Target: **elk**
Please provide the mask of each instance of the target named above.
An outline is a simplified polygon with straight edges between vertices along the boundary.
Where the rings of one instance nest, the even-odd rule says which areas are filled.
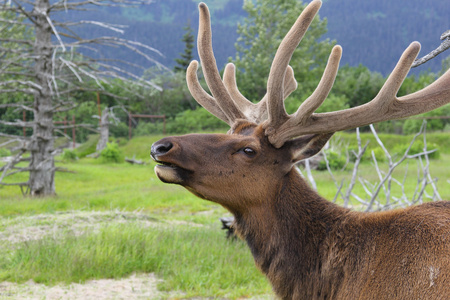
[[[249,246],[257,267],[267,276],[276,295],[282,299],[445,299],[450,297],[450,201],[433,202],[398,210],[366,213],[349,210],[327,201],[310,188],[294,167],[297,162],[317,154],[335,132],[386,120],[401,118],[429,111],[450,102],[450,70],[423,90],[401,97],[396,95],[420,49],[420,43],[414,42],[406,49],[386,82],[374,99],[361,106],[328,113],[314,113],[328,95],[336,77],[342,50],[339,45],[333,48],[323,75],[316,89],[294,114],[287,115],[283,101],[297,86],[289,60],[321,5],[320,1],[314,0],[303,11],[278,48],[271,67],[268,79],[266,96],[257,104],[250,102],[238,90],[235,78],[235,66],[229,63],[225,68],[222,80],[217,68],[212,48],[210,18],[207,5],[199,3],[198,51],[205,78],[212,96],[201,87],[197,75],[198,62],[193,60],[187,70],[187,83],[193,97],[210,112],[231,126],[227,134],[193,134],[163,138],[151,146],[151,156],[157,162],[155,173],[163,182],[181,185],[199,197],[222,205],[235,216],[234,229]]]

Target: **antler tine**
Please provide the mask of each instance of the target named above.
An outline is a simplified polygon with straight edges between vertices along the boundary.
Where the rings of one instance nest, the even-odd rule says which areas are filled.
[[[333,47],[323,74],[321,79],[317,87],[310,97],[307,98],[300,106],[295,114],[288,117],[288,120],[280,127],[296,127],[304,125],[317,108],[319,108],[327,97],[333,86],[338,70],[340,61],[342,54],[342,47],[338,45]],[[278,129],[271,127],[267,127],[266,132],[269,136],[269,141],[277,147],[281,147],[285,141],[283,136],[279,134]],[[277,131],[277,134],[272,133]]]
[[[420,44],[414,41],[403,53],[396,66],[376,97],[368,103],[348,109],[333,112],[312,114],[302,120],[301,126],[298,126],[298,122],[292,117],[280,126],[275,128],[271,128],[270,132],[266,131],[270,142],[276,147],[280,147],[288,140],[292,138],[307,134],[314,134],[340,131],[383,121],[408,117],[414,115],[427,112],[450,102],[450,69],[431,85],[419,91],[412,94],[397,98],[396,95],[420,49]]]
[[[339,64],[342,54],[342,50],[341,46],[337,45],[332,50],[328,61],[322,77],[317,87],[311,96],[306,99],[300,106],[293,118],[293,122],[299,125],[305,122],[308,117],[318,108],[319,108],[324,101],[327,97],[333,86],[336,77],[338,72]]]
[[[288,119],[288,116],[285,110],[283,100],[284,100],[283,87],[284,76],[290,60],[294,51],[300,42],[316,14],[321,6],[321,0],[314,0],[305,8],[297,20],[287,34],[281,43],[277,51],[273,61],[269,75],[267,86],[269,122],[271,127],[278,127]]]
[[[223,77],[223,81],[230,95],[239,108],[244,114],[247,120],[258,124],[267,119],[267,93],[259,103],[255,104],[250,101],[241,94],[237,87],[235,72],[235,64],[229,63],[225,68]],[[284,87],[284,100],[297,88],[297,83],[295,79],[293,70],[291,66],[288,66],[285,76]]]
[[[294,75],[293,67],[289,66],[288,67],[285,74],[284,83],[283,96],[284,100],[294,91],[297,89],[298,85]],[[263,98],[257,105],[256,111],[257,110],[258,111],[258,115],[259,117],[256,121],[257,124],[259,124],[266,120],[268,117],[267,111],[268,109],[267,101],[268,97],[267,92],[266,94]]]
[[[382,87],[377,95],[370,103],[375,104],[379,102],[381,106],[388,106],[392,102],[396,100],[396,95],[408,73],[415,59],[420,51],[421,45],[417,42],[412,42],[409,46],[403,53],[397,64],[392,72],[389,76],[385,83]]]
[[[251,121],[255,122],[251,115],[254,110],[256,105],[243,96],[240,92],[237,86],[235,72],[235,65],[232,63],[230,63],[225,66],[223,77],[223,82],[229,93],[234,102],[247,118],[250,122]]]
[[[232,122],[237,119],[245,118],[243,113],[239,109],[233,101],[220,77],[217,67],[212,47],[212,35],[209,11],[205,3],[199,3],[199,19],[198,42],[198,51],[202,65],[205,78],[209,88],[218,105],[226,116],[228,120]]]
[[[186,77],[187,85],[191,94],[197,102],[212,114],[217,117],[231,126],[234,120],[231,120],[227,117],[219,106],[216,100],[207,93],[200,84],[197,76],[198,62],[194,60],[190,64],[187,69],[186,73]]]
[[[284,83],[284,100],[294,91],[297,89],[298,85],[298,84],[294,76],[294,72],[292,67],[290,66],[288,66],[288,67],[285,74]]]

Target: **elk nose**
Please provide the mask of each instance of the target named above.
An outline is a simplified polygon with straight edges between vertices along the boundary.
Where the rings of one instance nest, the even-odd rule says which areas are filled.
[[[153,144],[151,148],[151,156],[154,157],[158,156],[159,155],[163,155],[170,151],[173,147],[173,144],[169,141],[158,141]]]

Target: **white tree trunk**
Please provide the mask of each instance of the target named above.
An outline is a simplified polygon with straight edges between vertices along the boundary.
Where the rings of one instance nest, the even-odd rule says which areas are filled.
[[[101,119],[100,130],[100,138],[97,144],[96,149],[97,153],[100,153],[106,146],[108,142],[109,138],[109,108],[105,108],[102,113]]]
[[[53,153],[54,152],[53,121],[53,109],[52,92],[50,88],[52,69],[52,45],[51,40],[52,34],[52,30],[45,14],[49,6],[48,0],[36,0],[35,10],[32,12],[36,15],[35,22],[36,37],[34,46],[35,60],[35,71],[36,83],[41,87],[40,92],[35,95],[34,102],[35,113],[34,118],[35,124],[33,130],[32,140],[30,144],[31,157],[29,182],[30,194],[33,196],[43,196],[55,194],[55,188],[54,179],[55,169]]]

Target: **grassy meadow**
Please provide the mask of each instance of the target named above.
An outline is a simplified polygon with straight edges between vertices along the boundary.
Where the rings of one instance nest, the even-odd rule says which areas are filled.
[[[157,286],[162,293],[157,297],[174,299],[195,297],[206,298],[272,298],[271,287],[255,267],[249,251],[243,242],[226,240],[220,228],[219,218],[230,214],[219,206],[197,198],[179,186],[164,184],[157,179],[153,171],[154,164],[149,158],[150,145],[162,136],[135,137],[130,141],[120,141],[120,148],[126,156],[144,160],[147,165],[132,165],[125,163],[104,163],[92,158],[85,158],[72,162],[58,161],[57,165],[64,168],[70,172],[58,172],[55,179],[57,196],[37,199],[22,196],[19,187],[0,186],[0,241],[2,245],[0,256],[0,282],[16,282],[21,284],[32,280],[50,287],[57,284],[83,283],[89,280],[105,278],[120,279],[136,273],[154,273],[159,280]],[[440,157],[431,161],[430,169],[432,177],[438,177],[437,186],[443,199],[450,199],[450,133],[432,133],[427,135],[430,142],[439,145]],[[332,200],[337,190],[327,172],[313,171],[320,195]],[[407,142],[412,137],[380,136],[388,149]],[[413,189],[416,182],[416,160],[407,164],[411,175],[407,176],[406,189]],[[378,177],[369,161],[361,165],[361,175],[370,180],[374,180]],[[337,138],[338,142],[353,147],[354,135],[342,132]],[[352,170],[334,171],[335,177],[348,183]],[[402,179],[406,165],[401,165],[395,175]],[[12,181],[27,180],[23,173],[7,180]],[[90,147],[88,143],[77,150],[79,154]],[[354,192],[363,194],[363,188],[359,185]],[[374,149],[376,144],[371,140],[369,148]],[[363,140],[368,139],[371,135],[363,135]],[[379,167],[387,166],[384,161]]]

